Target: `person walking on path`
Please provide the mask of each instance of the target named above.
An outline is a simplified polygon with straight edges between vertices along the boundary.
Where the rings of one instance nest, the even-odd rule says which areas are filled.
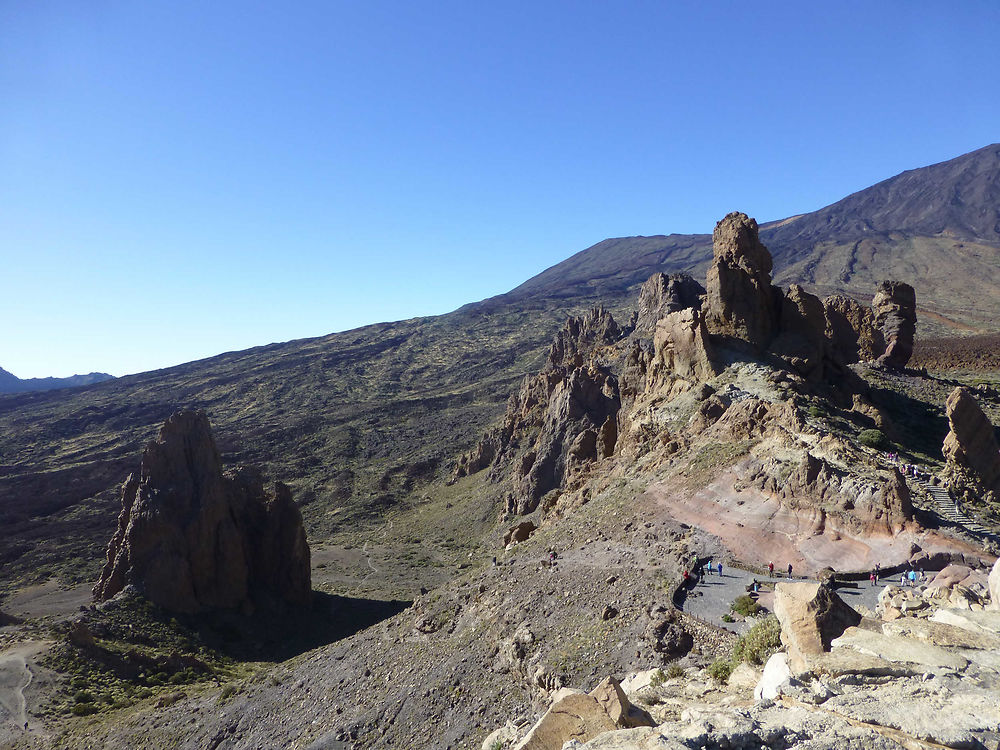
[[[792,577],[793,566],[790,562],[787,567],[787,576],[790,580]]]
[[[717,564],[718,575],[721,577],[723,574],[723,565],[721,561]]]
[[[880,563],[877,562],[875,566],[875,572],[874,570],[875,579],[876,583],[877,583],[880,577]]]
[[[707,570],[710,575],[713,571],[713,562],[711,557],[710,557],[707,562]]]
[[[769,576],[773,578],[774,570],[774,565],[773,561],[772,561],[768,563]]]
[[[869,579],[871,587],[876,585],[876,575],[874,571],[873,570],[870,574]]]

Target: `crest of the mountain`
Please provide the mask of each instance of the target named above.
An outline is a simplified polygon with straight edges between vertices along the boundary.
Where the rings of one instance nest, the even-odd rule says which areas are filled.
[[[310,556],[300,515],[285,484],[276,483],[273,494],[265,491],[260,473],[245,467],[225,476],[207,418],[202,412],[190,411],[176,413],[162,426],[158,438],[145,447],[139,471],[129,476],[124,487],[118,527],[108,547],[108,559],[94,592],[96,600],[106,600],[131,584],[152,601],[171,611],[192,612],[220,609],[251,611],[257,601],[282,601],[300,606],[309,603],[311,595]]]
[[[772,258],[766,247],[759,240],[757,222],[745,214],[733,211],[716,225],[713,235],[714,258],[706,278],[705,321],[709,333],[745,342],[756,351],[763,351],[774,336],[779,310],[777,296],[771,285]]]

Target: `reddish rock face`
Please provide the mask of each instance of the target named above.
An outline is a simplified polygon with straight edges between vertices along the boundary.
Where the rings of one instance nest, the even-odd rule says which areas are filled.
[[[145,446],[139,472],[131,474],[124,485],[118,528],[108,547],[108,560],[94,594],[97,600],[109,599],[131,583],[149,599],[169,610],[190,613],[216,609],[252,610],[256,600],[271,599],[299,605],[307,604],[311,598],[310,557],[300,514],[287,487],[277,482],[273,493],[266,492],[259,473],[246,467],[229,476],[224,475],[207,417],[199,411],[175,413],[162,427],[158,439]]]
[[[713,234],[714,260],[706,276],[705,322],[710,334],[742,340],[758,351],[765,350],[774,335],[777,321],[779,300],[777,291],[771,285],[772,258],[766,247],[759,240],[757,222],[745,214],[736,212],[728,215],[718,223]]]
[[[914,288],[904,282],[890,281],[882,281],[877,288],[872,304],[872,310],[876,328],[880,330],[886,345],[885,351],[879,358],[880,363],[899,368],[905,367],[912,355],[916,325],[915,294]]]
[[[1000,493],[1000,451],[993,426],[972,396],[964,388],[958,387],[953,390],[946,402],[946,411],[951,430],[946,437],[942,449],[943,455],[949,464],[971,471],[986,490]]]

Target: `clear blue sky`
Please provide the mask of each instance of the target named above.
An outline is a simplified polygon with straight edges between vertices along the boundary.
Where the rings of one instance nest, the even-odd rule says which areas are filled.
[[[740,209],[764,221],[813,210],[901,171],[944,160],[1000,139],[998,2],[798,2],[288,2],[152,0],[0,0],[0,365],[23,378],[100,370],[122,375],[265,343],[318,335],[374,322],[441,313],[511,288],[545,268],[608,236],[708,232],[727,211]]]

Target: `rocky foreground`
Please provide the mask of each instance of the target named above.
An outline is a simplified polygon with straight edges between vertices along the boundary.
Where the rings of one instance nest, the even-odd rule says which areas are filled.
[[[880,596],[879,613],[856,613],[823,584],[779,583],[775,595],[775,609],[780,621],[782,649],[770,656],[762,669],[743,662],[729,674],[695,667],[633,673],[620,682],[609,678],[588,694],[568,688],[557,692],[547,713],[526,732],[512,722],[488,736],[482,750],[654,750],[766,748],[1000,748],[1000,704],[995,700],[1000,683],[1000,612],[967,602],[963,608],[929,608],[920,594],[936,590],[885,588]],[[905,616],[893,605],[915,604]],[[1000,583],[1000,574],[993,572],[994,587]]]

